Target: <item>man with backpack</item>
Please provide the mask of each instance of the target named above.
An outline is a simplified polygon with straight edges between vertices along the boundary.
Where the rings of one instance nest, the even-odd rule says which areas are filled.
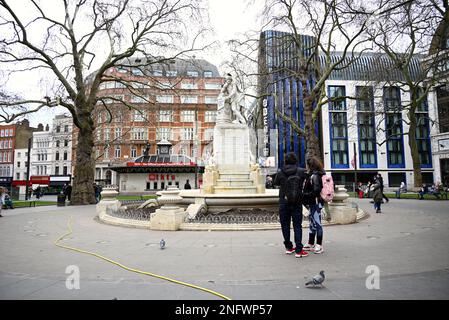
[[[320,254],[324,251],[322,246],[323,234],[323,229],[321,221],[321,211],[325,203],[332,201],[332,199],[334,194],[332,177],[325,175],[323,165],[319,159],[315,157],[312,157],[307,160],[308,175],[304,184],[302,203],[309,208],[309,238],[308,242],[304,247],[304,251],[311,251],[316,254]],[[316,245],[315,242],[315,236],[316,238]]]
[[[299,258],[308,256],[307,252],[303,250],[302,239],[302,205],[301,201],[302,195],[302,187],[306,177],[303,169],[297,167],[297,156],[293,153],[287,153],[285,160],[285,164],[283,168],[278,170],[273,183],[274,186],[280,186],[279,195],[279,211],[281,227],[284,240],[284,244],[286,249],[286,254],[291,254],[295,253],[295,257]],[[293,222],[294,235],[295,247],[290,239],[290,228],[291,222]]]

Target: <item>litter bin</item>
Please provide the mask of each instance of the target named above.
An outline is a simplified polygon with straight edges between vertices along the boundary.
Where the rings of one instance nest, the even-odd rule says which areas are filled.
[[[57,199],[57,206],[65,206],[65,202],[66,196],[65,194],[58,194]]]

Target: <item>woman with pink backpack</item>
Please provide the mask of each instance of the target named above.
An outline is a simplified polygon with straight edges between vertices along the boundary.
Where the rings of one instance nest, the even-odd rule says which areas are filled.
[[[322,178],[326,178],[322,163],[317,157],[310,157],[307,161],[308,176],[304,184],[302,203],[309,209],[309,239],[307,244],[303,248],[303,250],[312,252],[316,254],[320,254],[324,251],[322,246],[323,236],[323,229],[321,221],[321,211],[325,203],[331,201],[333,194],[333,186],[331,191],[327,191],[324,195],[325,200],[322,195],[323,187],[323,180],[328,181]],[[330,179],[329,187],[333,182],[331,178]],[[316,245],[315,242],[315,237],[316,239]]]

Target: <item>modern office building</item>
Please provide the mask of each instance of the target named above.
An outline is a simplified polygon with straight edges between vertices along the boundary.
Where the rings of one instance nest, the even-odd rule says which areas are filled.
[[[166,140],[171,144],[170,151],[173,155],[185,156],[189,163],[194,163],[201,168],[203,161],[212,151],[213,130],[215,123],[218,96],[224,79],[220,76],[216,67],[207,61],[199,59],[187,60],[175,59],[162,64],[145,63],[140,59],[132,59],[127,63],[130,67],[110,69],[108,74],[117,79],[123,79],[137,90],[139,94],[132,94],[122,81],[111,81],[102,83],[98,95],[104,98],[107,109],[101,102],[97,104],[94,116],[96,124],[94,154],[96,160],[95,181],[101,184],[114,184],[121,188],[120,177],[120,170],[114,170],[115,167],[122,167],[142,156],[149,145],[149,155],[158,155],[157,143]],[[154,177],[149,171],[138,190],[151,191],[162,189],[166,182],[161,180],[153,181]],[[201,185],[201,175],[197,181],[190,181],[193,187]],[[76,128],[73,134],[74,146],[76,145],[77,133]],[[181,183],[184,179],[173,181],[173,185]],[[177,175],[168,173],[170,178]],[[162,162],[159,167],[165,166]]]
[[[348,67],[333,71],[325,83],[328,98],[336,98],[323,105],[315,128],[320,138],[326,172],[332,173],[335,183],[350,186],[356,181],[368,182],[376,172],[382,174],[386,187],[396,187],[403,181],[413,186],[413,168],[407,133],[406,112],[401,106],[405,106],[410,100],[410,94],[400,83],[403,75],[395,69],[387,56],[380,54],[358,53],[346,58]],[[261,34],[259,59],[261,77],[259,85],[262,94],[266,94],[267,98],[262,101],[260,107],[261,113],[266,116],[267,129],[273,132],[266,140],[265,153],[277,158],[275,169],[283,164],[284,155],[288,152],[295,152],[300,160],[300,165],[304,166],[305,158],[304,154],[305,142],[292,128],[275,113],[276,108],[291,117],[303,128],[304,124],[304,114],[303,110],[304,96],[314,82],[313,72],[306,70],[301,71],[297,65],[285,65],[283,61],[289,61],[307,58],[307,49],[313,41],[310,37],[300,36],[305,49],[297,55],[288,45],[282,45],[291,34],[267,31]],[[428,101],[422,104],[416,112],[420,120],[416,137],[420,155],[423,181],[430,184],[434,181],[430,134],[432,110],[435,108],[432,91],[428,97]],[[420,65],[422,56],[415,56],[410,66],[411,76],[420,80]],[[330,56],[333,62],[341,57],[341,53],[335,52]],[[324,56],[319,56],[319,65],[324,66]]]

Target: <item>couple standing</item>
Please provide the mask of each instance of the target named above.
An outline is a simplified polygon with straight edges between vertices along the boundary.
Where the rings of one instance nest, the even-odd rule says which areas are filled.
[[[318,254],[323,253],[322,239],[323,241],[323,228],[321,222],[321,210],[324,206],[324,202],[320,194],[323,188],[322,177],[325,173],[323,169],[323,165],[320,160],[314,157],[307,159],[307,171],[297,166],[297,157],[293,152],[286,155],[284,168],[278,170],[273,185],[280,186],[279,195],[279,210],[281,227],[287,255],[295,253],[295,257],[299,258],[308,256],[308,250]],[[302,207],[303,205],[309,208],[309,236],[308,243],[303,246],[302,241]],[[295,245],[290,240],[290,227],[291,221],[293,221],[294,237]],[[295,190],[296,186],[300,186],[299,190]],[[291,199],[295,196],[295,200]]]

